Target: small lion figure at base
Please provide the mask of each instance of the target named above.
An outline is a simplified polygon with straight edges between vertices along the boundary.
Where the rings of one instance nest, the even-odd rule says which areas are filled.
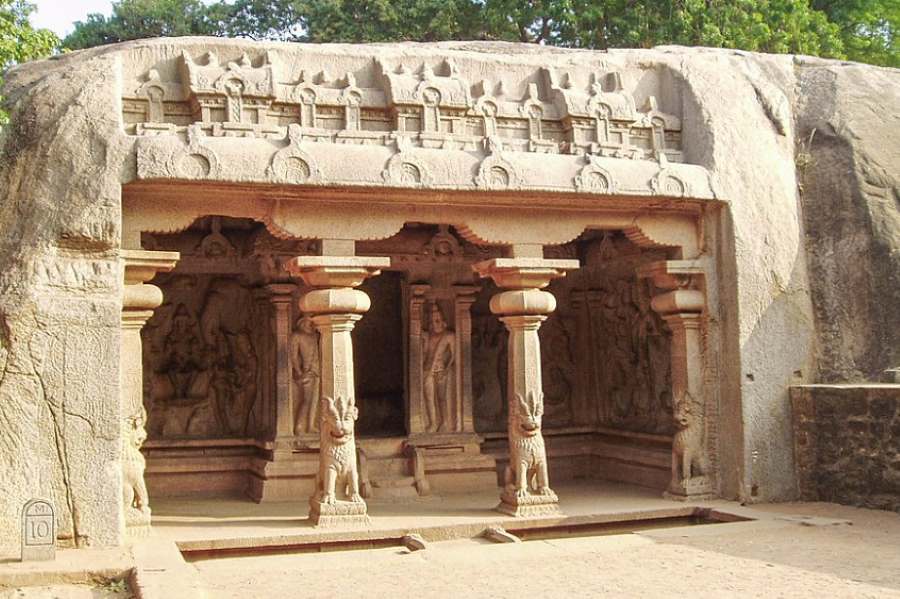
[[[529,391],[526,399],[520,394],[515,395],[515,404],[510,412],[509,431],[510,462],[505,471],[505,496],[519,500],[525,499],[534,494],[555,501],[556,495],[549,485],[548,470],[545,446],[541,430],[544,409],[543,394],[539,392]]]
[[[338,491],[352,503],[365,503],[359,492],[359,481],[354,431],[358,413],[354,398],[334,398],[323,396],[320,401],[320,452],[319,469],[316,481],[316,492],[312,500],[327,505],[334,505],[339,501]]]
[[[130,525],[143,524],[149,524],[150,518],[150,511],[148,494],[144,478],[144,473],[146,465],[145,459],[140,450],[147,436],[144,427],[146,416],[146,411],[142,409],[141,415],[132,416],[125,419],[125,430],[123,436],[122,462],[123,484],[123,502],[126,518],[126,523]]]
[[[703,416],[698,411],[693,398],[690,393],[686,392],[675,404],[674,417],[677,429],[673,439],[672,462],[672,474],[671,489],[675,490],[685,487],[685,481],[707,475],[709,470],[708,463],[704,454],[703,431]]]

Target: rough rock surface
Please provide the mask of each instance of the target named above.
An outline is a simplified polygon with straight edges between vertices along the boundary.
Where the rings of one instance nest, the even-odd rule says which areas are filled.
[[[791,391],[794,416],[796,461],[801,499],[809,501],[826,501],[871,508],[900,511],[900,385],[868,386],[798,386]]]
[[[802,99],[797,115],[802,207],[817,328],[819,382],[881,381],[885,369],[900,367],[900,185],[900,91],[897,70],[875,69],[850,63],[837,68],[829,62],[806,59],[800,63],[798,83]]]
[[[878,297],[897,298],[897,253],[896,212],[897,132],[875,124],[892,110],[872,113],[873,99],[862,103],[837,97],[854,91],[896,99],[900,80],[898,71],[793,57],[671,47],[643,51],[587,52],[502,44],[464,43],[310,47],[212,39],[183,38],[134,42],[89,50],[17,67],[7,75],[5,91],[14,123],[3,132],[0,177],[0,461],[0,540],[18,539],[18,509],[31,496],[50,496],[60,511],[60,532],[82,544],[114,545],[122,540],[119,404],[119,322],[121,306],[121,186],[137,177],[135,139],[122,130],[122,74],[178,55],[185,49],[197,57],[211,48],[229,56],[269,47],[293,60],[320,55],[322,68],[339,68],[342,60],[440,60],[449,55],[495,76],[517,64],[603,71],[611,67],[658,72],[681,91],[685,159],[708,170],[711,189],[727,208],[708,217],[717,279],[708,293],[717,310],[714,359],[707,376],[719,382],[718,454],[722,495],[756,500],[786,498],[795,493],[787,386],[814,379],[816,333],[825,374],[850,372],[833,366],[839,353],[828,306],[845,306],[859,293],[859,280],[816,294],[810,291],[797,189],[796,150],[820,120],[833,124],[812,138],[808,173],[845,169],[849,159],[864,176],[843,177],[839,196],[807,180],[807,197],[820,198],[817,214],[854,212],[853,237],[872,248],[865,288],[874,290],[865,312],[849,318],[858,337],[877,339],[854,353],[853,371],[869,374],[884,366],[878,348],[897,347],[898,308],[878,308]],[[833,259],[816,245],[829,228],[807,216],[807,242],[813,249],[814,290],[828,287],[819,272]],[[825,85],[835,99],[821,107],[806,96],[820,93]],[[862,131],[885,134],[880,152],[873,137]],[[813,301],[818,308],[821,323],[817,332],[813,320]],[[889,287],[890,264],[894,264],[894,288]],[[834,256],[857,256],[850,247]],[[820,147],[829,158],[816,159]]]

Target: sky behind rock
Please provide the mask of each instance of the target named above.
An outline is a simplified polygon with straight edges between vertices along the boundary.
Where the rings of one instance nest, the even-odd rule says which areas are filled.
[[[34,26],[51,30],[61,37],[64,37],[73,31],[75,22],[85,20],[88,14],[93,13],[111,15],[113,0],[29,0],[37,6],[37,11],[32,14],[31,21]],[[211,0],[203,0],[207,3]]]

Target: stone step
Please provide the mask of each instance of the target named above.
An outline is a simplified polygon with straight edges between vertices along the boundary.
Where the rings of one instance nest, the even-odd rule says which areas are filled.
[[[411,476],[406,476],[402,477],[378,478],[371,479],[372,486],[376,488],[397,488],[413,486],[415,485],[415,479]]]
[[[368,470],[370,478],[375,478],[397,476],[407,476],[410,472],[411,466],[409,458],[370,458],[367,460]]]

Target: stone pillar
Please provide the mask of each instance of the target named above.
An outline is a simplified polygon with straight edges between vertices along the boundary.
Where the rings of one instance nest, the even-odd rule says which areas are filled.
[[[705,307],[705,295],[702,290],[703,274],[701,266],[696,261],[664,261],[644,265],[639,271],[639,276],[650,279],[657,290],[651,301],[651,308],[660,315],[672,333],[671,353],[672,391],[676,432],[673,441],[672,466],[672,478],[665,497],[678,500],[697,500],[715,497],[714,478],[710,463],[706,430],[707,405],[703,383],[702,314]]]
[[[123,513],[126,533],[133,536],[144,536],[149,530],[151,513],[144,477],[145,461],[140,451],[146,436],[145,428],[147,417],[143,402],[143,360],[141,330],[154,311],[163,301],[163,293],[157,286],[145,284],[158,273],[172,270],[180,257],[177,252],[134,250],[121,250],[120,254],[124,269],[124,283],[122,301],[120,356],[120,373],[122,436]]]
[[[556,301],[553,295],[543,290],[555,278],[563,276],[567,270],[578,268],[578,260],[549,260],[538,257],[500,258],[474,264],[474,268],[482,277],[491,277],[497,286],[505,290],[492,298],[490,304],[491,311],[498,315],[509,331],[507,400],[509,409],[508,429],[510,464],[507,468],[499,510],[510,515],[525,517],[558,514],[558,498],[549,486],[548,467],[541,427],[543,408],[540,345],[538,329],[547,316],[555,310]]]
[[[289,283],[285,284],[272,284],[264,286],[273,308],[273,313],[275,336],[275,404],[273,460],[289,457],[293,451],[294,436],[292,368],[290,356],[291,347],[293,294],[296,289],[296,285]]]
[[[311,315],[319,335],[321,367],[320,436],[319,469],[315,491],[310,500],[310,518],[316,526],[368,521],[366,504],[360,495],[354,432],[358,412],[355,402],[355,394],[351,332],[355,324],[370,307],[370,298],[357,288],[366,278],[379,274],[381,269],[390,265],[390,259],[352,256],[352,241],[347,248],[343,243],[344,255],[305,256],[294,258],[285,266],[290,273],[303,279],[313,289],[304,295],[300,303],[300,310]],[[323,254],[333,245],[323,241]]]

